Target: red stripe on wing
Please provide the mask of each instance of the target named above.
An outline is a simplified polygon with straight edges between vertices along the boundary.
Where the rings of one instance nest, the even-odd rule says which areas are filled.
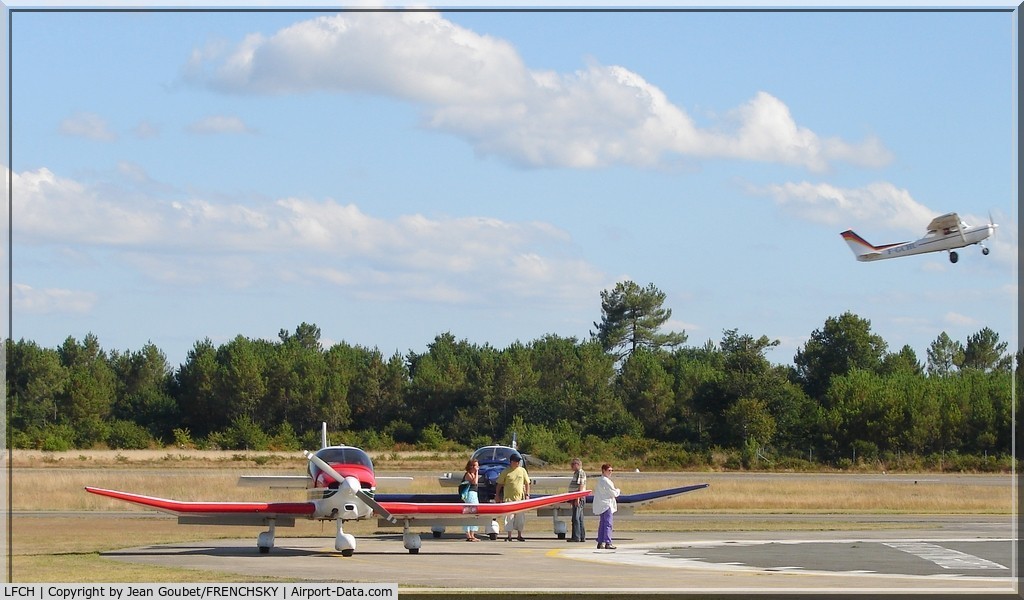
[[[95,494],[136,504],[175,514],[266,514],[311,515],[315,510],[315,505],[310,502],[301,503],[297,502],[268,503],[264,502],[191,502],[179,501],[99,488],[85,487],[86,491]]]
[[[466,504],[462,503],[424,503],[402,502],[380,502],[381,506],[395,517],[400,518],[405,515],[465,515],[469,514],[490,515],[498,515],[524,511],[568,501],[589,495],[590,491],[586,490],[505,503]]]

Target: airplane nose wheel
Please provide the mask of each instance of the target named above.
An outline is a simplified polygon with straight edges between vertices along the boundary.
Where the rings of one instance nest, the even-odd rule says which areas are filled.
[[[957,263],[958,259],[958,255],[955,251],[951,251],[949,254],[949,259],[951,263]]]
[[[990,250],[986,247],[982,247],[982,251],[983,255],[987,256],[989,254]]]

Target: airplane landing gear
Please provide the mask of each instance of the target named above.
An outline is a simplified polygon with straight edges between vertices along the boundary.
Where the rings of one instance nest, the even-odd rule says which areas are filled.
[[[273,519],[269,519],[268,526],[269,527],[268,531],[262,532],[259,534],[257,542],[258,550],[260,554],[268,554],[274,545],[275,533],[275,522]]]
[[[949,259],[951,263],[955,263],[957,262],[959,257],[958,256],[957,252],[953,251],[950,251],[949,255]]]
[[[990,250],[986,247],[983,246],[982,249],[982,254],[986,256],[989,254]]]
[[[343,557],[349,557],[353,555],[356,547],[356,541],[354,536],[343,531],[343,522],[340,518],[336,520],[337,530],[335,544],[336,550],[340,551]]]
[[[405,520],[403,532],[403,541],[404,547],[408,550],[410,554],[418,554],[421,546],[421,539],[419,535],[409,531],[409,522]]]

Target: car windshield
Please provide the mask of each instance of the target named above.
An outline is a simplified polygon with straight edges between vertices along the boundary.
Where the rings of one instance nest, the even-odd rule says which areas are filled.
[[[315,454],[329,464],[343,464],[348,465],[355,464],[364,466],[372,470],[373,468],[372,462],[368,455],[361,449],[353,447],[331,447],[322,449]]]

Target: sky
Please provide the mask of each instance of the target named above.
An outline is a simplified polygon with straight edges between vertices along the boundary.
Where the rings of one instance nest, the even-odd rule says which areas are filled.
[[[689,346],[721,341],[725,329],[780,341],[767,358],[785,365],[827,319],[849,311],[867,320],[893,352],[908,344],[924,363],[927,347],[943,332],[962,343],[985,326],[1017,348],[1017,14],[1006,12],[154,12],[45,11],[11,13],[11,337],[54,348],[92,332],[106,351],[136,351],[152,341],[176,370],[196,343],[208,337],[218,346],[239,335],[270,340],[304,322],[319,326],[325,348],[340,341],[400,354],[423,352],[439,333],[500,348],[552,334],[586,341],[601,318],[600,292],[626,279],[661,289],[673,316],[664,329],[686,332]],[[993,219],[999,226],[986,257],[973,245],[952,265],[945,252],[860,264],[839,235],[850,227],[875,244],[917,239],[933,216],[954,211],[972,225]]]

